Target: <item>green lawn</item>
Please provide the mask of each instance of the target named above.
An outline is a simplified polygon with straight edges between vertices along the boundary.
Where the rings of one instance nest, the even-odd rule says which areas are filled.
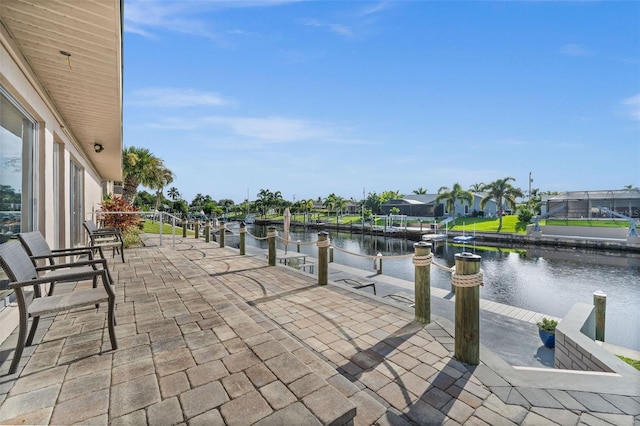
[[[624,361],[638,370],[640,370],[640,360],[637,360],[626,357],[619,355],[615,355],[617,356],[622,360]]]
[[[472,232],[498,232],[499,222],[499,218],[465,217],[463,218],[456,218],[453,224],[448,225],[450,230]],[[569,226],[610,227],[628,227],[629,223],[625,220],[594,220],[572,219],[568,220],[554,219],[540,220],[540,225]],[[526,223],[519,223],[517,215],[508,215],[503,217],[502,227],[500,233],[526,234]],[[361,224],[363,218],[359,215],[341,215],[338,219],[339,225]],[[319,221],[332,224],[336,223],[336,215],[316,214],[315,212],[312,216],[312,221],[320,220]],[[293,214],[291,220],[300,222],[304,221],[304,215],[300,214]],[[374,225],[379,226],[385,226],[385,220],[381,218],[376,220]],[[269,216],[268,219],[275,220],[283,220],[283,215],[277,216]],[[420,227],[419,222],[411,222],[408,226],[415,227]],[[428,228],[431,222],[423,222],[423,227]]]
[[[625,228],[629,227],[629,221],[621,219],[614,220],[612,219],[595,220],[577,219],[570,219],[566,220],[562,219],[548,219],[545,221],[541,221],[540,224],[552,225],[557,226],[572,226],[605,227],[618,227]]]
[[[466,218],[458,218],[454,220],[454,225],[449,227],[450,230],[473,232],[474,230],[478,232],[497,232],[499,227],[499,218],[476,218],[468,217]],[[503,216],[502,227],[500,231],[502,233],[511,233],[522,234],[526,233],[526,224],[520,223],[516,215],[509,215],[507,216]]]
[[[156,221],[145,220],[143,226],[142,232],[152,234],[160,234],[160,223]],[[172,230],[172,226],[163,222],[163,234],[171,235],[173,231]],[[175,231],[177,235],[182,235],[182,228],[176,225]],[[188,235],[194,235],[194,231],[188,231]]]

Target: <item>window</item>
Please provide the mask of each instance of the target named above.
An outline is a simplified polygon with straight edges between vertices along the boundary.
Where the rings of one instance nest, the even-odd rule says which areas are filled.
[[[0,242],[4,242],[12,235],[22,231],[30,231],[36,228],[36,190],[35,186],[37,169],[35,165],[37,160],[35,139],[37,123],[28,113],[15,102],[4,89],[0,87],[0,150]]]
[[[37,162],[35,137],[37,128],[37,123],[8,93],[4,88],[0,85],[0,243],[4,243],[12,236],[20,232],[36,229],[36,193],[35,182],[37,182]],[[8,280],[2,271],[0,271],[0,311],[13,299],[13,291],[9,291],[7,287]]]
[[[83,242],[82,223],[84,219],[84,211],[83,194],[84,190],[83,171],[79,164],[72,160],[71,159],[70,170],[70,209],[71,215],[70,220],[71,238],[71,242],[73,246],[79,245]]]

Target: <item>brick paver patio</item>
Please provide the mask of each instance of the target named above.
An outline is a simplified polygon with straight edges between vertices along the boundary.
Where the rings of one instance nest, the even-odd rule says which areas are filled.
[[[263,258],[238,255],[236,251],[194,240],[181,240],[176,249],[152,247],[126,249],[126,263],[110,260],[117,283],[117,334],[120,348],[112,352],[104,325],[106,318],[104,307],[61,314],[43,321],[34,346],[27,349],[17,375],[6,375],[10,358],[0,366],[0,424],[225,424],[234,425],[391,424],[532,424],[640,424],[640,396],[513,386],[483,365],[474,367],[460,363],[452,356],[453,339],[443,319],[424,326],[413,321],[413,315],[408,308],[338,286],[317,286],[315,277],[286,267],[268,267]],[[0,349],[8,353],[15,343],[15,334]]]

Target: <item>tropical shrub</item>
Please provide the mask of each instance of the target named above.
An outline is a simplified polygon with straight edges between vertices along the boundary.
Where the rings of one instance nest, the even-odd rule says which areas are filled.
[[[534,211],[529,208],[524,206],[520,206],[518,210],[517,217],[518,215],[518,221],[522,223],[529,223],[533,217],[534,215]]]
[[[138,226],[141,220],[137,214],[107,214],[102,214],[100,219],[103,226],[110,227],[119,228],[123,233],[127,233],[132,228]],[[128,203],[121,197],[112,197],[111,199],[105,198],[100,205],[102,211],[111,212],[137,212],[138,208],[134,207]]]

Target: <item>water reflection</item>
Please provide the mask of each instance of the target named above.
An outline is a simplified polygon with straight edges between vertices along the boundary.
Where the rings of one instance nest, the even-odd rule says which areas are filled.
[[[474,251],[483,257],[481,266],[485,273],[485,285],[480,289],[482,298],[559,317],[565,316],[575,302],[593,304],[593,292],[601,290],[607,294],[607,309],[606,342],[640,350],[640,296],[640,257],[634,254],[546,248],[501,248],[480,250],[468,245],[463,250]],[[414,242],[399,238],[334,232],[329,231],[332,244],[350,252],[373,256],[381,251],[384,255],[396,255],[412,253]],[[383,274],[412,281],[414,277],[414,267],[409,259],[389,260],[383,262]],[[454,266],[454,255],[463,251],[462,247],[448,245],[441,242],[433,249],[438,263]],[[372,260],[335,251],[334,262],[366,270],[373,270]],[[448,272],[432,267],[431,286],[449,290],[451,281]],[[310,242],[317,240],[317,231],[295,228],[291,234],[292,241]],[[302,245],[299,250],[313,256],[318,253],[315,245]],[[246,243],[265,248],[268,242],[248,237]],[[266,236],[266,227],[255,227],[249,231],[256,236]],[[296,249],[294,244],[289,249]]]

